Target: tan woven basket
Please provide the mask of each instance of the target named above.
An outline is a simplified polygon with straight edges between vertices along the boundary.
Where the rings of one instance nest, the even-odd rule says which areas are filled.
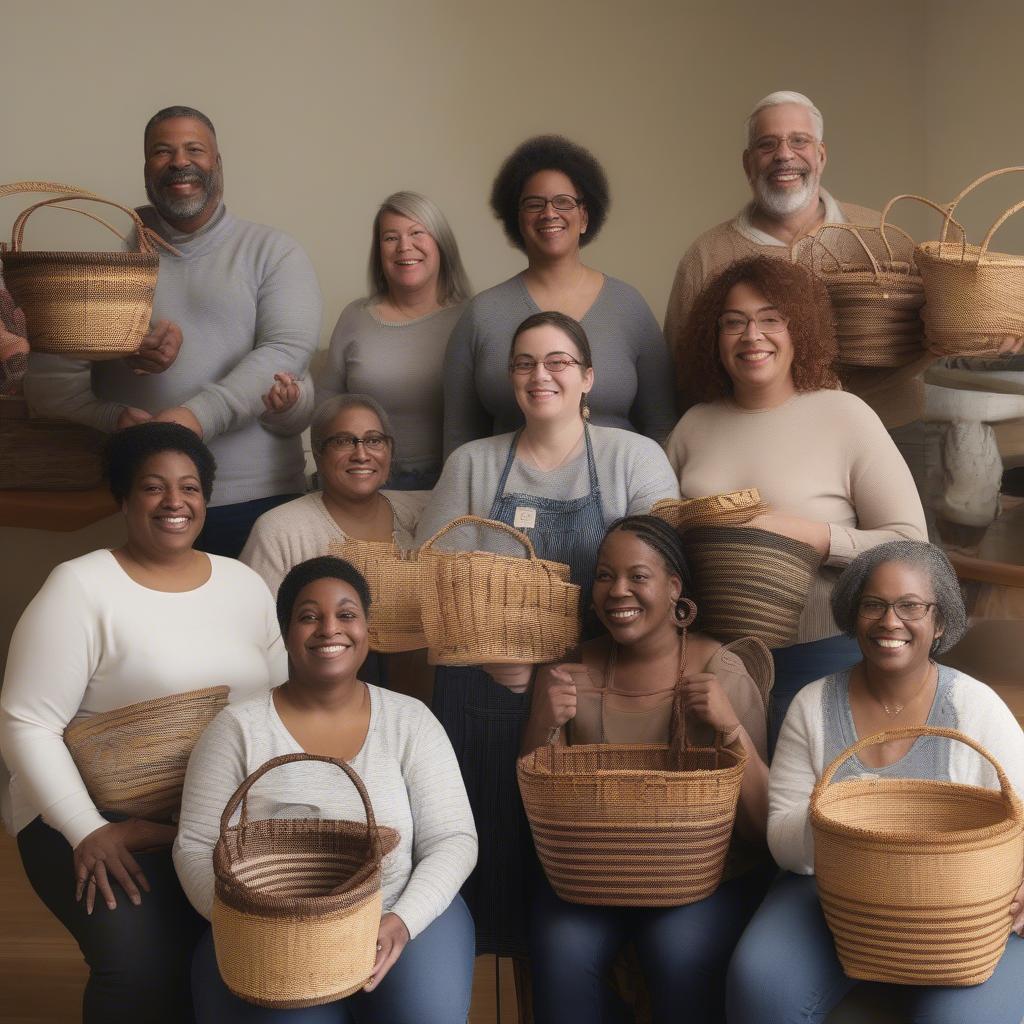
[[[538,558],[529,537],[503,523],[474,516],[462,516],[442,528],[420,547],[419,558],[423,572],[422,623],[432,665],[475,665],[489,663],[542,663],[561,659],[578,644],[580,587],[569,582],[569,566]],[[524,545],[527,559],[479,551],[445,551],[434,548],[435,542],[452,530],[469,525],[502,531]]]
[[[33,350],[92,360],[114,359],[135,352],[149,328],[159,263],[156,246],[179,253],[143,224],[135,210],[69,186],[40,182],[18,182],[0,186],[0,198],[22,192],[62,192],[67,194],[35,203],[23,211],[14,222],[10,246],[0,245],[4,284],[26,316],[29,342]],[[102,203],[120,209],[133,219],[137,247],[135,252],[23,252],[23,234],[28,218],[39,208],[51,206],[76,212],[102,224],[127,243],[127,239],[109,223],[83,210],[60,205],[77,200]]]
[[[97,808],[155,821],[170,821],[179,810],[186,767],[193,747],[205,728],[227,704],[229,687],[219,686],[157,698],[85,718],[69,725],[64,731],[64,741]]]
[[[923,726],[889,730],[865,738],[852,745],[827,767],[812,794],[810,805],[818,891],[843,969],[850,978],[905,984],[959,986],[979,984],[990,977],[1005,947],[1011,924],[1009,907],[1022,879],[1024,859],[1024,822],[1022,807],[1001,767],[981,745],[956,730]],[[877,743],[933,735],[969,745],[994,766],[1001,791],[957,783],[911,779],[868,778],[829,783],[845,759]]]
[[[1003,174],[1024,171],[1024,167],[1007,167],[982,175],[961,191],[948,207],[940,239],[919,244],[914,253],[922,275],[926,297],[923,315],[929,350],[940,355],[981,355],[997,353],[998,347],[991,338],[1006,335],[1024,336],[1024,256],[990,252],[990,243],[997,230],[1008,218],[1024,208],[1024,202],[1018,202],[1003,212],[990,227],[980,246],[946,239],[957,204],[980,184]]]
[[[348,539],[331,545],[328,553],[345,559],[358,569],[367,581],[372,600],[368,632],[370,649],[384,653],[404,652],[427,647],[421,620],[422,572],[416,553],[404,551],[393,542],[376,542]]]
[[[270,1008],[294,1008],[318,1005],[346,997],[362,987],[372,970],[382,909],[381,858],[397,846],[400,835],[393,829],[376,825],[370,800],[361,779],[345,761],[324,756],[299,753],[272,758],[245,779],[228,802],[222,815],[220,837],[214,849],[215,893],[211,925],[220,975],[231,992],[252,1003]],[[365,809],[366,823],[328,819],[291,819],[249,820],[246,795],[256,781],[278,766],[303,761],[320,761],[340,768],[355,785]],[[239,824],[230,826],[230,819],[241,804]]]
[[[761,500],[759,492],[755,487],[738,491],[690,499],[663,499],[655,503],[651,510],[651,514],[667,522],[680,533],[695,527],[710,525],[741,525],[770,510]]]

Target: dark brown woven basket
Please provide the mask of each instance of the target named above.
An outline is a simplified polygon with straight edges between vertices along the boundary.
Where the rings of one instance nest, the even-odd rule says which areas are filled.
[[[757,487],[738,491],[688,499],[663,499],[655,503],[651,510],[651,514],[665,521],[680,533],[701,526],[741,525],[770,510],[762,501]]]

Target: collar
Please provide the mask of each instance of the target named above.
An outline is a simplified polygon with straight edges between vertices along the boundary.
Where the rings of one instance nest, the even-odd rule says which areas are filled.
[[[223,200],[220,200],[214,213],[210,220],[195,232],[189,233],[181,232],[161,217],[155,208],[149,205],[137,208],[137,212],[145,225],[155,231],[168,242],[176,247],[198,240],[213,231],[226,217],[227,213]]]
[[[773,236],[757,228],[752,224],[750,219],[754,206],[752,201],[744,207],[733,221],[731,227],[748,240],[759,246],[784,246],[785,244]],[[839,204],[824,188],[820,188],[820,201],[824,208],[824,222],[829,223],[847,223],[847,218],[843,213]]]

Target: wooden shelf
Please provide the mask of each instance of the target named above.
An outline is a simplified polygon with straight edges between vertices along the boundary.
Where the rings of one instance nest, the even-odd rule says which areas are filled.
[[[105,485],[91,490],[71,492],[1,490],[0,495],[0,527],[9,527],[61,532],[76,531],[117,513],[118,507]]]

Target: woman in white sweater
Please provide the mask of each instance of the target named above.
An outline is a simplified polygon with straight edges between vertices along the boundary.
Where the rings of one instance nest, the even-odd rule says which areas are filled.
[[[114,550],[99,550],[57,566],[23,614],[12,637],[0,705],[0,748],[10,772],[14,825],[25,870],[39,897],[76,938],[91,969],[82,1004],[85,1024],[127,1021],[178,1022],[189,1018],[187,967],[202,924],[181,892],[169,855],[176,825],[110,814],[93,801],[64,742],[63,730],[74,721],[154,698],[216,685],[229,685],[235,698],[263,690],[285,677],[286,663],[270,595],[257,575],[239,562],[192,549],[203,523],[214,476],[214,457],[192,431],[172,423],[145,423],[112,435],[107,451],[110,489],[124,511],[127,543]]]
[[[770,771],[768,837],[773,856],[786,872],[773,887],[739,943],[729,972],[729,1024],[819,1023],[856,983],[843,973],[817,897],[809,806],[812,790],[826,767],[858,739],[895,727],[926,725],[957,729],[978,741],[999,761],[1018,794],[1024,794],[1024,733],[1007,706],[984,683],[932,661],[955,644],[966,630],[966,616],[955,572],[941,550],[924,542],[887,542],[853,560],[833,590],[832,605],[837,624],[857,640],[863,656],[858,665],[805,686],[790,706]],[[1024,970],[1024,884],[1007,902],[1008,924],[1013,931],[992,977],[981,985],[966,988],[893,986],[892,998],[905,1006],[907,1020],[944,1024],[983,1020],[987,1024],[1018,1024],[1024,1014],[1024,994],[1019,983]],[[875,745],[848,759],[837,772],[835,781],[860,776],[927,778],[997,788],[993,767],[963,744],[934,736]]]
[[[378,953],[371,977],[361,992],[325,1006],[272,1012],[234,997],[220,978],[210,931],[200,943],[193,966],[193,994],[198,1022],[364,1021],[391,1024],[464,1024],[468,1012],[473,968],[473,922],[457,891],[476,861],[476,836],[471,812],[453,751],[440,725],[420,701],[360,681],[356,675],[366,655],[370,596],[365,580],[352,565],[335,557],[320,557],[298,564],[285,578],[278,593],[277,614],[289,655],[289,679],[275,690],[223,711],[198,742],[188,767],[174,861],[187,895],[204,918],[211,915],[214,887],[212,855],[224,806],[242,781],[265,762],[282,754],[308,752],[347,760],[365,783],[378,823],[398,830],[399,847],[385,858],[382,883],[384,912],[378,934]],[[361,821],[365,812],[356,791],[322,763],[302,762],[280,767],[260,780],[247,795],[251,818],[323,817]]]

